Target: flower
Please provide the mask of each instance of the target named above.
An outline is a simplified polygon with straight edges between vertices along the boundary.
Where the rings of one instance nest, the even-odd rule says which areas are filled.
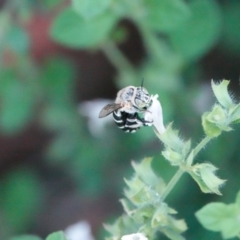
[[[133,233],[135,234],[126,235],[122,236],[121,240],[148,240],[148,238],[143,235],[145,234],[139,233]]]
[[[153,121],[153,125],[156,131],[160,134],[164,133],[166,129],[165,128],[163,124],[163,120],[162,109],[160,102],[158,99],[158,95],[157,94],[153,96],[151,96],[152,100],[152,104],[149,108],[145,113],[144,116],[144,120],[149,121]]]
[[[81,221],[69,226],[68,226],[64,232],[66,237],[66,239],[71,240],[94,240],[94,239],[91,233],[91,229],[89,223],[86,221]]]
[[[105,126],[109,123],[113,121],[112,120],[110,116],[108,116],[104,118],[99,121],[99,119],[98,115],[101,109],[105,106],[113,101],[114,100],[102,99],[94,99],[96,100],[82,102],[79,106],[79,113],[83,116],[87,118],[87,122],[88,128],[90,132],[94,137],[98,137],[102,135],[104,131]]]

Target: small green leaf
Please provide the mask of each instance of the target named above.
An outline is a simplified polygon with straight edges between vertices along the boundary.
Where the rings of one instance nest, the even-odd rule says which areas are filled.
[[[169,147],[176,152],[181,153],[184,146],[184,142],[178,135],[178,131],[174,130],[173,131],[172,124],[171,122],[167,127],[166,131],[162,134],[160,136],[161,141],[167,146]]]
[[[163,203],[159,205],[156,209],[151,221],[151,224],[152,228],[155,228],[160,226],[164,227],[168,225],[169,223],[168,207],[167,204]]]
[[[231,122],[234,123],[238,123],[240,120],[240,104],[238,104],[233,106],[232,106],[229,111],[229,115],[230,115],[229,117]]]
[[[72,0],[73,9],[79,13],[84,19],[88,20],[95,17],[100,15],[101,14],[108,8],[112,1],[113,0],[102,0],[98,1],[94,0]]]
[[[183,156],[187,156],[188,152],[189,153],[191,146],[191,140],[187,140],[189,141],[184,142],[184,145],[182,153],[183,153]]]
[[[214,109],[210,112],[205,112],[202,117],[202,125],[204,130],[206,134],[207,135],[211,137],[216,137],[221,134],[222,131],[230,131],[233,129],[229,126],[230,124],[229,118],[225,109],[223,109],[220,105],[216,105],[212,108]]]
[[[22,236],[12,237],[8,240],[42,240],[42,238],[32,235],[20,235]]]
[[[209,121],[208,120],[208,114],[211,112],[207,112],[203,114],[202,119],[202,124],[205,134],[210,137],[216,137],[220,135],[222,131],[213,123]]]
[[[156,31],[164,31],[162,32],[170,31],[177,28],[180,25],[190,16],[190,12],[188,7],[186,3],[184,1],[180,0],[149,0],[147,1],[146,2],[147,11],[146,20],[146,24]]]
[[[232,99],[228,92],[228,88],[229,82],[228,80],[224,80],[217,84],[212,80],[212,83],[211,81],[213,91],[219,103],[224,107],[228,109],[232,107],[234,104]]]
[[[182,237],[178,231],[174,231],[171,227],[166,227],[162,229],[162,231],[169,239],[174,240],[185,240],[185,238],[183,236]]]
[[[60,106],[65,105],[71,100],[73,93],[73,88],[74,70],[70,62],[65,61],[61,59],[51,59],[46,62],[46,63],[43,68],[41,79],[41,84],[44,90],[45,95],[46,93],[46,98],[49,99],[52,104],[54,103]]]
[[[55,232],[47,236],[46,240],[67,240],[63,232],[61,231],[57,231],[59,232]]]
[[[197,183],[201,189],[204,193],[214,193],[220,195],[221,195],[219,189],[224,183],[226,181],[219,178],[215,175],[215,170],[216,172],[217,168],[211,164],[205,163],[201,163],[203,164],[197,164],[191,167],[191,170],[188,171],[189,173]]]
[[[0,193],[0,199],[3,210],[2,212],[4,217],[8,224],[16,231],[23,231],[29,225],[41,206],[42,195],[42,191],[40,183],[35,174],[29,170],[23,169],[25,170],[17,170],[13,172],[6,176],[6,177],[1,184],[3,186]]]
[[[215,202],[217,203],[211,203],[206,205],[195,214],[198,220],[203,226],[205,228],[212,231],[220,231],[222,234],[224,239],[226,239],[234,237],[238,235],[240,231],[240,226],[238,218],[239,214],[239,210],[235,204],[231,204],[227,205],[222,203]]]
[[[0,123],[2,130],[7,133],[10,134],[17,132],[23,129],[31,118],[33,114],[34,109],[33,108],[35,102],[35,98],[32,87],[27,81],[25,82],[17,78],[17,73],[12,69],[8,69],[10,70],[5,70],[1,72],[1,85],[0,92],[1,102]]]
[[[122,236],[132,232],[137,232],[139,228],[139,224],[137,223],[131,218],[127,215],[125,214],[120,217],[112,224],[104,224],[104,228],[113,236],[111,238],[107,238],[110,240],[115,239],[120,239]]]
[[[145,219],[150,219],[154,213],[154,207],[150,204],[144,204],[144,205],[137,207],[131,216],[134,220],[134,221],[139,223],[143,223],[147,220]]]
[[[71,8],[66,8],[60,15],[56,17],[51,28],[51,34],[52,38],[62,44],[66,45],[70,47],[79,48],[91,48],[99,46],[103,42],[108,39],[110,33],[116,24],[118,20],[116,16],[109,12],[105,12],[105,13],[88,21],[83,19],[79,14]]]
[[[196,0],[190,2],[190,7],[191,15],[187,21],[182,24],[174,31],[170,33],[170,40],[171,44],[175,50],[188,60],[200,58],[203,55],[214,45],[217,40],[219,36],[220,30],[220,14],[218,5],[214,1],[202,0]]]
[[[20,235],[22,236],[18,236],[10,238],[10,240],[43,240],[41,238],[33,235]]]
[[[11,26],[11,27],[8,33],[7,38],[6,40],[9,47],[14,51],[15,51],[20,54],[23,54],[27,52],[29,48],[30,44],[30,40],[28,35],[26,31],[18,26]]]
[[[181,154],[178,153],[172,150],[171,148],[167,147],[166,148],[163,152],[162,150],[162,154],[164,157],[165,158],[169,161],[172,166],[179,166],[182,162],[183,159]]]
[[[138,191],[136,191],[133,193],[132,189],[125,190],[124,193],[129,200],[135,205],[141,205],[146,203],[152,200],[149,195],[148,193],[148,189],[145,187],[142,188]]]
[[[161,191],[165,186],[164,182],[160,177],[155,174],[151,166],[152,162],[152,158],[144,158],[140,163],[132,162],[132,165],[137,175],[146,185],[150,186],[154,189],[158,191]]]
[[[63,0],[43,0],[41,1],[44,7],[49,10],[49,9],[53,9],[63,2]]]
[[[63,161],[74,156],[75,156],[76,153],[79,146],[78,143],[79,143],[77,140],[70,132],[66,131],[62,131],[62,132],[58,134],[54,141],[52,143],[47,150],[47,155],[50,159],[58,161]]]
[[[122,205],[125,212],[130,216],[131,216],[136,208],[129,200],[124,198],[125,199],[120,199],[120,201]]]

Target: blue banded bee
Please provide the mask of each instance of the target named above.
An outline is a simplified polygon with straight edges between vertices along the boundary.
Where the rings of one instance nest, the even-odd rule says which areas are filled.
[[[144,119],[144,114],[152,104],[152,96],[150,96],[147,90],[141,86],[140,87],[128,86],[119,91],[116,98],[115,103],[109,104],[102,109],[99,114],[99,118],[103,118],[112,113],[113,113],[113,117],[118,127],[126,132],[134,133],[138,129],[144,126],[151,126],[153,123],[153,121],[148,121]],[[143,117],[140,116],[143,115]]]

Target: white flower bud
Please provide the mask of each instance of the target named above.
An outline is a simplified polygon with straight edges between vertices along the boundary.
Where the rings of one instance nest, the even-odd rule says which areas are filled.
[[[121,240],[147,240],[149,239],[145,237],[144,234],[140,233],[133,233],[135,234],[126,235],[122,236]]]
[[[149,108],[145,113],[144,115],[144,119],[147,121],[153,121],[153,125],[158,133],[161,134],[165,132],[165,128],[163,124],[163,120],[162,109],[160,102],[158,99],[158,95],[157,94],[153,96],[151,96],[152,100],[152,104]]]

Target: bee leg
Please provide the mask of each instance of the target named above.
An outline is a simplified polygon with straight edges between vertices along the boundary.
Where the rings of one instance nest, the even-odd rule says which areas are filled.
[[[152,121],[148,121],[143,118],[141,118],[137,113],[137,118],[141,123],[142,121],[143,126],[152,126],[153,124],[153,119]]]

